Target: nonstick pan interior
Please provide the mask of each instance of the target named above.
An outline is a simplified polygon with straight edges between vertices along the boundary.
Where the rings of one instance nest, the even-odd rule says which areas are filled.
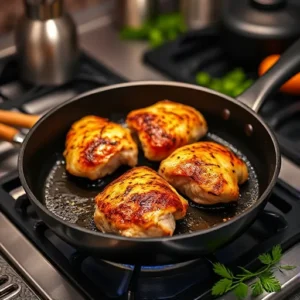
[[[165,263],[170,261],[186,259],[208,253],[233,239],[253,222],[258,212],[264,207],[268,196],[278,174],[279,154],[277,144],[268,128],[250,108],[236,104],[237,101],[216,92],[210,92],[206,89],[179,83],[143,82],[133,84],[129,83],[90,92],[54,109],[37,123],[27,136],[24,142],[19,156],[20,176],[23,185],[39,214],[49,227],[65,240],[79,248],[94,252],[109,260],[131,261],[136,258],[136,254],[151,251],[150,263]],[[122,167],[116,172],[102,180],[92,183],[86,180],[72,177],[65,173],[62,157],[66,135],[72,123],[85,116],[93,114],[123,123],[126,115],[132,110],[151,105],[163,99],[167,99],[192,106],[202,112],[208,123],[209,133],[206,138],[231,145],[232,150],[240,154],[249,166],[250,180],[240,188],[241,196],[236,207],[197,208],[190,205],[188,216],[177,224],[176,234],[172,237],[165,239],[146,239],[123,238],[110,234],[97,234],[93,224],[94,196],[102,190],[106,184],[122,174],[128,168]],[[157,170],[159,164],[153,164],[143,158],[141,150],[139,165],[147,165]],[[149,242],[156,244],[154,252],[147,246]],[[251,134],[244,128],[249,128],[249,123],[253,129]],[[171,256],[165,259],[157,256],[159,254]],[[199,230],[214,226],[215,230]],[[122,257],[116,258],[117,254],[122,252]],[[181,255],[177,259],[172,254]],[[228,217],[233,219],[227,222]]]
[[[49,174],[46,178],[43,193],[43,199],[46,206],[52,213],[66,221],[73,223],[88,229],[97,231],[93,221],[94,205],[94,198],[106,185],[129,169],[128,167],[121,167],[115,173],[100,180],[93,182],[89,180],[69,175],[66,171],[63,156],[57,152],[53,158],[52,167]],[[249,170],[249,178],[248,182],[241,186],[239,199],[237,203],[224,205],[206,206],[195,205],[190,201],[188,212],[185,218],[177,222],[175,234],[191,233],[192,232],[209,228],[221,223],[225,222],[231,218],[242,213],[250,207],[257,201],[259,194],[259,188],[257,176],[252,165],[246,156],[223,139],[212,133],[208,133],[206,137],[200,140],[211,140],[227,146],[246,162]],[[145,158],[141,149],[139,150],[139,166],[148,166],[158,171],[159,164],[150,161]],[[123,124],[127,115],[119,116],[110,115],[110,120]]]

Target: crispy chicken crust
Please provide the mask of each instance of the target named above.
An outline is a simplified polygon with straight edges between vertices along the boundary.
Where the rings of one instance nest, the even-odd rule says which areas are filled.
[[[146,158],[152,161],[161,161],[167,157],[176,149],[180,147],[194,142],[198,140],[206,134],[208,129],[206,121],[201,113],[189,106],[167,100],[162,100],[151,106],[144,108],[135,110],[130,112],[127,117],[126,122],[128,126],[133,132],[137,134]]]
[[[175,220],[183,218],[186,214],[188,203],[183,197],[178,194],[176,190],[153,170],[147,167],[135,167],[125,173],[110,184],[100,193],[95,198],[96,205],[95,206],[94,220],[97,227],[102,232],[114,233],[128,237],[151,237],[172,236],[176,226]]]
[[[208,205],[220,203],[226,203],[238,200],[239,194],[239,185],[248,180],[248,168],[244,161],[235,155],[231,150],[224,146],[213,142],[200,142],[182,147],[173,152],[169,157],[161,162],[158,173],[164,178],[176,189],[196,203]]]
[[[66,168],[69,173],[75,176],[84,177],[94,180],[101,178],[113,172],[122,165],[128,165],[133,167],[137,164],[138,156],[138,148],[132,137],[129,130],[116,123],[110,122],[109,120],[96,116],[91,115],[84,117],[73,124],[66,137],[64,156],[66,161]]]

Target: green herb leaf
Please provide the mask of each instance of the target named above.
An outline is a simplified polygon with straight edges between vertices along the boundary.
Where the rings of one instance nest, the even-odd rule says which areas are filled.
[[[233,290],[236,297],[240,300],[246,298],[248,294],[248,286],[244,283],[248,281],[247,280],[256,278],[257,280],[251,285],[252,295],[253,297],[261,295],[264,291],[269,293],[272,292],[279,292],[281,289],[281,283],[275,278],[274,273],[273,275],[274,270],[292,270],[296,268],[296,266],[286,265],[279,266],[277,265],[280,260],[282,256],[282,250],[280,245],[273,247],[271,253],[267,253],[259,255],[259,260],[264,264],[261,268],[255,272],[252,272],[242,267],[239,267],[241,270],[240,274],[234,274],[224,265],[220,263],[214,263],[213,268],[215,273],[223,277],[223,278],[214,285],[212,291],[212,295],[217,296],[223,295],[229,291]]]
[[[263,274],[260,276],[260,280],[263,287],[265,291],[270,293],[271,292],[279,292],[281,289],[281,285],[279,281],[272,275],[270,277],[270,274]]]
[[[272,252],[273,263],[275,264],[275,263],[279,262],[282,256],[282,250],[280,246],[281,245],[277,245],[273,247]]]
[[[298,267],[294,266],[288,265],[282,265],[278,267],[281,269],[286,270],[292,270]]]
[[[232,279],[233,277],[233,275],[231,271],[225,267],[226,266],[220,263],[215,263],[214,265],[213,263],[213,268],[214,272],[222,277],[229,279]]]
[[[269,253],[266,253],[259,255],[258,259],[264,264],[267,265],[271,264],[273,261],[273,260],[270,254]]]
[[[251,286],[252,292],[252,296],[256,297],[260,295],[264,292],[263,287],[260,280],[257,281],[253,284]]]
[[[228,278],[224,278],[220,280],[213,286],[212,291],[212,295],[217,296],[219,296],[225,293],[229,290],[232,285],[232,280],[226,279]]]
[[[248,291],[248,286],[244,283],[240,282],[234,290],[234,292],[235,296],[239,299],[243,299],[247,297]]]

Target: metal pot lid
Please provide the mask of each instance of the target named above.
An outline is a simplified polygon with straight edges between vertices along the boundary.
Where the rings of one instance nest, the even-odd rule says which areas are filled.
[[[224,0],[222,14],[222,22],[224,26],[230,30],[235,32],[240,35],[245,36],[266,39],[291,38],[300,36],[300,0]]]

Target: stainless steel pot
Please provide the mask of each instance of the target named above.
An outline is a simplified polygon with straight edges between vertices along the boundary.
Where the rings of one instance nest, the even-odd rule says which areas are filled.
[[[19,62],[20,74],[23,80],[34,84],[43,85],[59,85],[71,80],[77,66],[79,55],[79,51],[76,27],[71,17],[63,11],[63,0],[24,0],[25,9],[25,13],[24,17],[20,19],[17,25],[15,39]]]
[[[219,21],[220,16],[222,7],[222,0],[180,0],[180,10],[182,11],[184,18],[186,24],[189,29],[199,29],[210,25],[214,23]]]

